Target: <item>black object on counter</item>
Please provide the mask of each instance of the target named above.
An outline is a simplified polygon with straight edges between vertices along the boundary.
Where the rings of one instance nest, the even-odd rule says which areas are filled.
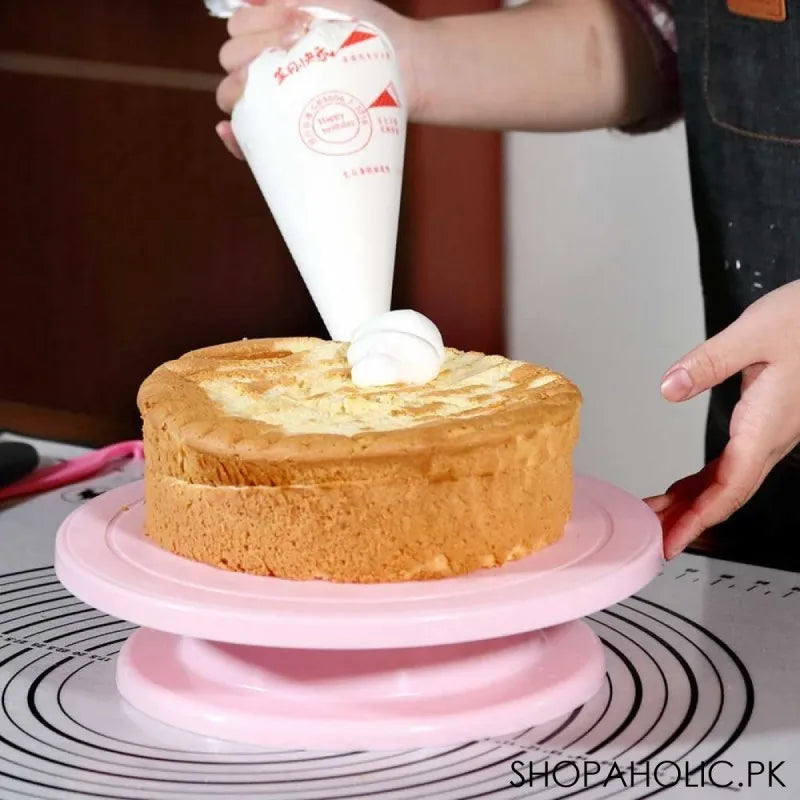
[[[35,470],[39,464],[39,456],[35,448],[29,444],[22,442],[0,442],[0,487],[6,486],[24,477]]]

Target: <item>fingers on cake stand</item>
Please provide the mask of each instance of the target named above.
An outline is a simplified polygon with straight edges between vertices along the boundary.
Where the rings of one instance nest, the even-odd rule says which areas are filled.
[[[501,736],[551,720],[584,704],[600,689],[606,673],[602,643],[582,618],[631,596],[657,576],[663,564],[660,525],[642,502],[603,482],[578,477],[572,518],[562,539],[544,551],[502,567],[442,581],[360,585],[289,581],[229,572],[184,559],[162,550],[143,535],[143,488],[139,482],[110,491],[78,508],[63,524],[56,540],[56,572],[67,589],[92,607],[141,626],[126,642],[116,662],[119,693],[136,709],[167,724],[211,737],[271,748],[380,749],[450,745],[488,736]]]

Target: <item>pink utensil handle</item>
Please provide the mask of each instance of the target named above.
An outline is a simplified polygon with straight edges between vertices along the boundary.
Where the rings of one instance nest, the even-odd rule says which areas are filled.
[[[137,439],[114,444],[61,463],[40,469],[0,490],[0,500],[4,500],[47,491],[92,477],[108,464],[123,458],[144,459],[143,443]]]

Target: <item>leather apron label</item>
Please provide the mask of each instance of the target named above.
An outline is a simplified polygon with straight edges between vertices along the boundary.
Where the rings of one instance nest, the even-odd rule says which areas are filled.
[[[727,0],[727,5],[730,12],[738,15],[771,22],[783,22],[787,19],[786,0]]]

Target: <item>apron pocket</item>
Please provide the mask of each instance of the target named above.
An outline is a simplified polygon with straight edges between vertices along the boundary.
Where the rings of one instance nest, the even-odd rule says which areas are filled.
[[[726,0],[705,0],[705,44],[704,89],[707,109],[715,124],[740,134],[800,146],[800,0],[787,0],[787,21],[778,23],[737,16],[728,10]]]

